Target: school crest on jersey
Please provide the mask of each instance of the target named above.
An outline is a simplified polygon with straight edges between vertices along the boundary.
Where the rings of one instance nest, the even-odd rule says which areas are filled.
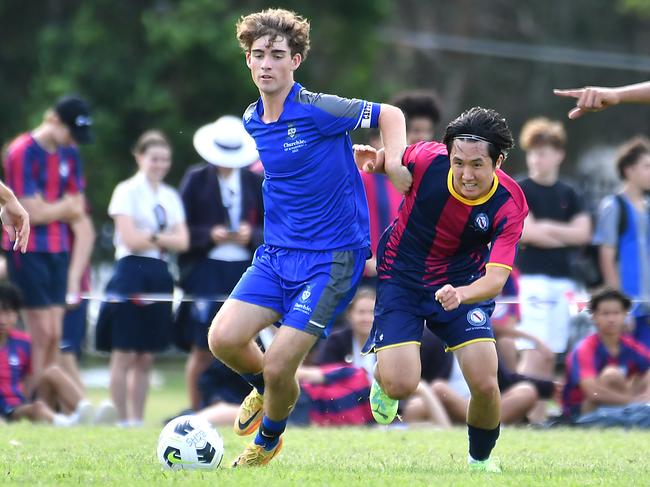
[[[485,312],[480,308],[474,308],[467,313],[467,319],[469,323],[473,326],[483,326],[487,321],[487,316]]]
[[[487,231],[490,225],[490,221],[488,215],[485,213],[479,213],[475,218],[475,222],[476,228],[483,232]]]
[[[68,161],[64,159],[60,162],[59,168],[59,172],[61,177],[63,178],[67,178],[70,172],[70,166]]]
[[[10,354],[9,357],[8,362],[9,366],[14,367],[16,367],[20,365],[20,360],[18,356],[14,354]]]
[[[294,124],[290,123],[288,123],[287,126],[288,127],[287,134],[290,139],[291,139],[295,138],[297,131],[297,130]]]

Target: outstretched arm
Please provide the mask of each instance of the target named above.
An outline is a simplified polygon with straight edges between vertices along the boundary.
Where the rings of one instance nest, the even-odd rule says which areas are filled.
[[[622,103],[650,103],[650,81],[646,82],[618,87],[585,87],[577,89],[554,90],[554,93],[559,96],[577,99],[576,107],[568,112],[569,119],[576,119],[588,112],[600,111],[608,107]]]

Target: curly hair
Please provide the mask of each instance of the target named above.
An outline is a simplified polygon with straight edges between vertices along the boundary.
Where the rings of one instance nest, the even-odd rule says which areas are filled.
[[[466,136],[471,135],[475,136],[479,139],[488,142],[488,154],[495,165],[500,155],[506,156],[508,150],[514,146],[514,140],[511,132],[504,117],[494,110],[481,107],[474,107],[464,112],[448,124],[443,140],[450,155],[454,139],[460,136],[462,138],[471,138]]]
[[[292,55],[300,54],[303,60],[307,57],[310,47],[310,25],[308,20],[294,12],[282,9],[266,9],[266,10],[241,17],[236,26],[236,35],[242,49],[246,52],[250,52],[253,42],[258,39],[267,35],[270,35],[270,42],[286,39]]]
[[[544,117],[539,117],[528,120],[522,128],[520,136],[520,145],[524,152],[536,147],[545,146],[549,145],[559,150],[564,150],[566,143],[566,133],[562,123],[558,121],[554,121]]]

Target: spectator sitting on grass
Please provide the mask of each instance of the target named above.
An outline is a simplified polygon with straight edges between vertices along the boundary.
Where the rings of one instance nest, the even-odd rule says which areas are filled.
[[[37,383],[33,383],[31,375],[32,370],[31,341],[28,334],[13,329],[22,306],[22,299],[18,290],[12,284],[2,283],[0,287],[0,417],[10,422],[25,418],[33,422],[44,422],[60,426],[69,426],[77,424],[98,423],[110,423],[115,421],[116,415],[114,405],[105,402],[94,415],[94,408],[84,397],[78,386],[56,365],[48,366],[41,375]],[[56,408],[64,414],[55,413]],[[36,399],[32,401],[28,399],[34,397],[34,391]]]
[[[591,296],[590,307],[597,332],[580,341],[568,356],[566,362],[566,383],[563,393],[563,404],[564,414],[569,417],[575,417],[603,406],[625,405],[637,402],[650,402],[650,350],[645,347],[630,336],[624,334],[626,317],[631,305],[630,299],[618,290],[607,289]]]

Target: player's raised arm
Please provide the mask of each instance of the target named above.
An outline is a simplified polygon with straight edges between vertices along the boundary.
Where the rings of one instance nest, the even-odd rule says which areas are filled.
[[[404,150],[406,146],[406,124],[404,116],[400,109],[391,105],[382,104],[378,122],[384,146],[384,169],[391,182],[400,193],[405,194],[410,189],[412,182],[412,176],[406,167],[403,166],[401,161]]]
[[[650,103],[650,81],[646,82],[618,87],[585,87],[576,89],[554,90],[554,94],[558,96],[567,97],[577,99],[576,107],[568,112],[568,118],[574,119],[581,117],[584,113],[599,111],[611,106],[623,103]]]

